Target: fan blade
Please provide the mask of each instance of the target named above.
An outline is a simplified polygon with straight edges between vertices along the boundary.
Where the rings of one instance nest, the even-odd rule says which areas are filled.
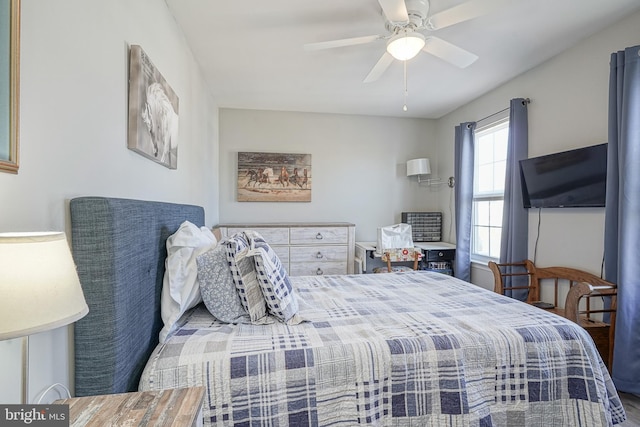
[[[430,30],[437,30],[443,28],[468,20],[478,17],[487,13],[494,9],[499,7],[507,3],[507,0],[471,0],[461,4],[432,15],[428,20],[427,28]]]
[[[383,37],[379,35],[373,35],[371,36],[367,36],[344,39],[322,42],[305,44],[304,49],[308,51],[312,51],[346,46],[356,45],[368,43],[377,40]]]
[[[365,83],[369,83],[378,80],[381,76],[391,64],[395,60],[389,53],[385,51],[385,52],[363,81]]]
[[[409,21],[409,17],[404,0],[378,0],[381,7],[387,19],[392,22],[405,22]]]
[[[433,55],[460,68],[466,68],[478,59],[478,56],[459,47],[446,41],[436,37],[426,37],[426,42],[423,51]]]

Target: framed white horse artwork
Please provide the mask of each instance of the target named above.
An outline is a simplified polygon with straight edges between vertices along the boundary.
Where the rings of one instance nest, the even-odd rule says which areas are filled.
[[[177,168],[179,98],[160,73],[140,46],[133,44],[130,48],[129,110],[128,147],[146,157],[171,169]]]

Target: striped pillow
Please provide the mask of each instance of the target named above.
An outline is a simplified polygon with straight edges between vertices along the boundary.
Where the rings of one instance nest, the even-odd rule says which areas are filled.
[[[266,306],[256,274],[253,257],[249,255],[249,243],[244,233],[240,232],[230,237],[226,242],[227,254],[227,259],[234,283],[242,304],[249,315],[251,322],[255,324],[263,324],[267,322],[267,311]]]
[[[286,270],[275,252],[259,234],[255,232],[247,233],[247,235],[253,257],[258,281],[269,313],[285,323],[292,324],[296,324],[301,321],[296,315],[298,311],[298,303],[290,280]]]

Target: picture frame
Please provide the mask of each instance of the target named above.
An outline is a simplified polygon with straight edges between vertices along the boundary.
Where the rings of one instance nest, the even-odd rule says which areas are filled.
[[[19,167],[19,89],[20,53],[20,0],[0,0],[0,55],[7,60],[0,61],[0,171],[17,174]]]
[[[139,45],[130,45],[129,99],[128,124],[128,148],[170,169],[177,169],[179,117],[179,98],[152,62],[148,56]]]
[[[237,202],[311,202],[312,181],[311,154],[283,153],[239,152],[237,162]]]

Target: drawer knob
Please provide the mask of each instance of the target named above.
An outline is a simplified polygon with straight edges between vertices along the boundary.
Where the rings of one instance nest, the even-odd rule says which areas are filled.
[[[316,236],[316,239],[321,240],[323,239],[323,236],[319,231]]]
[[[316,275],[322,275],[324,274],[322,269],[320,268],[319,267],[316,271]]]
[[[316,258],[319,259],[323,258],[323,255],[319,250],[316,255]]]

